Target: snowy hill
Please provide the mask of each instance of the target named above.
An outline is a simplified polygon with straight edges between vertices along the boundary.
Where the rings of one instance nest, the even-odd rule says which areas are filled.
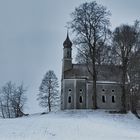
[[[37,114],[31,115],[27,117],[20,118],[14,119],[0,119],[0,140],[140,140],[140,120],[138,120],[135,116],[130,113],[126,115],[122,114],[112,114],[106,113],[102,111],[95,111],[89,110],[87,111],[83,110],[79,111],[77,110],[75,111],[60,111],[55,113],[51,113],[43,115]]]

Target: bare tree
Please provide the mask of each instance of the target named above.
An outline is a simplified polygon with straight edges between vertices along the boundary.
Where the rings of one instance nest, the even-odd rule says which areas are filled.
[[[23,85],[24,84],[19,85],[18,87],[10,81],[11,82],[7,82],[2,88],[0,94],[0,110],[3,118],[7,118],[20,117],[24,115],[23,110],[23,108],[25,104],[26,100],[25,93],[26,91]]]
[[[22,84],[17,87],[16,88],[16,89],[11,98],[11,105],[14,111],[15,117],[20,117],[24,115],[23,110],[23,108],[27,99],[25,95],[25,94],[27,90],[25,89],[23,84]]]
[[[3,106],[5,113],[6,117],[10,118],[13,117],[13,111],[10,110],[12,110],[11,105],[11,100],[12,94],[13,94],[15,89],[15,85],[11,83],[13,82],[10,81],[6,83],[2,88],[1,92],[2,96]]]
[[[5,118],[4,109],[4,107],[3,102],[1,97],[0,99],[0,108],[2,117]]]
[[[140,64],[139,66],[140,62],[140,50],[139,50],[135,52],[134,52],[131,57],[129,65],[129,71],[128,71],[130,78],[130,104],[131,102],[130,107],[132,108],[130,108],[132,113],[137,114],[137,111],[140,110],[140,101],[139,103],[140,99]]]
[[[115,60],[116,62],[116,60],[114,56],[115,56],[112,49],[113,49],[113,47],[104,43],[102,45],[102,42],[98,48],[96,55],[96,63],[97,65],[101,65],[105,64],[108,65],[112,64],[116,64]],[[78,49],[76,57],[76,62],[80,64],[90,64],[92,61],[90,57],[90,54],[87,46],[84,45],[81,49],[80,47],[80,50]]]
[[[89,57],[91,61],[87,61],[87,67],[92,77],[93,81],[93,108],[95,109],[97,108],[96,101],[96,83],[97,79],[96,62],[97,54],[99,50],[99,48],[101,41],[104,45],[105,40],[106,42],[108,31],[109,31],[108,28],[110,24],[109,19],[110,13],[104,6],[100,5],[99,5],[94,1],[92,1],[94,2],[84,3],[77,8],[75,10],[71,15],[72,19],[73,20],[69,22],[70,27],[75,34],[76,34],[74,43],[79,46],[79,50],[82,52],[83,52],[84,57],[86,57],[86,60],[89,60]],[[87,49],[85,50],[88,50],[88,54],[87,56],[87,51],[85,54],[83,47]]]
[[[122,99],[121,97],[122,101],[122,105],[123,107],[122,112],[126,112],[126,95],[127,97],[126,92],[127,92],[126,81],[127,77],[129,62],[130,62],[130,58],[134,50],[136,50],[137,36],[138,38],[136,28],[135,26],[126,25],[122,25],[118,27],[117,27],[114,32],[113,35],[113,44],[115,52],[118,57],[120,61],[120,63],[122,70]]]
[[[43,107],[47,107],[50,113],[50,111],[51,111],[53,107],[58,106],[57,102],[58,104],[59,95],[58,86],[59,88],[58,81],[58,80],[54,72],[55,71],[49,70],[45,75],[43,79],[39,88],[39,92],[37,100],[39,100],[39,104]]]

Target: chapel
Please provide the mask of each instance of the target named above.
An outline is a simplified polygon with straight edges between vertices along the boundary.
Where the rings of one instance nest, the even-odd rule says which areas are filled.
[[[72,43],[70,39],[68,33],[65,42],[64,40],[63,47],[63,54],[62,69],[61,90],[61,108],[62,110],[69,109],[92,109],[93,107],[93,86],[92,81],[93,83],[92,77],[87,68],[87,64],[73,64],[72,59]],[[121,86],[121,70],[120,66],[108,65],[97,65],[97,87],[96,85],[97,93],[96,101],[98,110],[99,109],[103,109],[120,110],[122,109],[121,97],[122,93]]]

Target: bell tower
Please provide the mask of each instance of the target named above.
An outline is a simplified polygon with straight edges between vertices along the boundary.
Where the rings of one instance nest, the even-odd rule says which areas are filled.
[[[72,67],[72,43],[69,38],[68,32],[67,31],[67,35],[66,39],[63,44],[63,72],[71,69]]]

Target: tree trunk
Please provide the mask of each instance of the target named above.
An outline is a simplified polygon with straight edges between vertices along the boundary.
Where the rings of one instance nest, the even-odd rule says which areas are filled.
[[[9,100],[7,100],[7,105],[6,103],[7,106],[7,108],[8,118],[12,117],[10,115],[9,102]]]
[[[97,109],[97,105],[96,96],[96,83],[97,79],[96,70],[95,57],[95,49],[93,49],[93,56],[92,61],[92,65],[93,73],[92,71],[93,85],[93,109]],[[95,47],[94,46],[94,48],[95,48]]]
[[[51,109],[50,98],[48,98],[48,104],[49,112],[51,112]]]
[[[136,112],[136,99],[134,91],[131,92],[133,92],[131,96],[131,112],[134,113]]]
[[[96,80],[94,78],[93,83],[93,109],[97,109],[97,105],[96,96]],[[94,75],[93,77],[95,78]]]
[[[2,117],[5,118],[4,113],[2,101],[0,101],[1,107]]]
[[[48,108],[50,113],[51,111],[51,100],[50,102],[51,98],[50,96],[51,96],[50,90],[50,86],[49,88],[48,99]]]
[[[126,113],[126,74],[127,72],[125,64],[122,68],[122,94],[121,98],[122,104],[122,110],[120,110],[124,113]]]

